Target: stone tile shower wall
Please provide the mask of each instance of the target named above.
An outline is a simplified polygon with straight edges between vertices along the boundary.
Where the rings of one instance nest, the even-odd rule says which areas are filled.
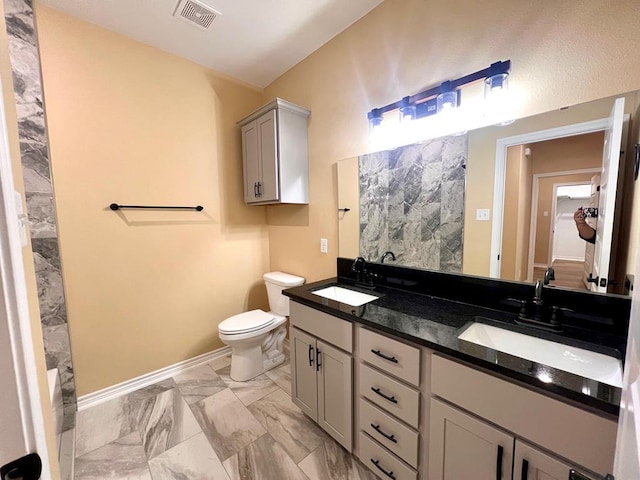
[[[17,111],[21,158],[32,246],[34,257],[47,369],[58,368],[63,395],[64,413],[64,429],[73,428],[75,420],[76,397],[65,301],[61,270],[54,202],[42,90],[40,63],[32,0],[3,0],[13,78],[14,93]]]
[[[465,177],[465,167],[467,160],[467,135],[445,137],[359,157],[360,209],[360,255],[370,261],[379,261],[384,252],[391,251],[396,255],[397,262],[403,265],[449,272],[462,272]]]

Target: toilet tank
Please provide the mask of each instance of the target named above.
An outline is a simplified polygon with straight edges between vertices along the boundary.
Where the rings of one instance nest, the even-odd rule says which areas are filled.
[[[268,272],[270,273],[265,273],[263,277],[266,285],[270,309],[273,312],[285,316],[289,316],[289,298],[283,295],[282,294],[282,290],[293,287],[302,285],[304,282],[304,278],[282,272]]]

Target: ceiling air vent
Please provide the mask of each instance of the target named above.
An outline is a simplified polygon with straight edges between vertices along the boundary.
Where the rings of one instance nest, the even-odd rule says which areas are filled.
[[[174,17],[175,17],[191,24],[203,30],[208,30],[217,16],[222,14],[203,3],[196,0],[180,0],[174,12]]]

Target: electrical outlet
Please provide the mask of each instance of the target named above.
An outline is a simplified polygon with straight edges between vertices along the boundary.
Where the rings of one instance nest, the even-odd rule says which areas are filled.
[[[490,209],[477,209],[476,212],[476,220],[481,221],[488,221],[490,218]]]
[[[321,238],[320,241],[320,252],[326,254],[328,251],[328,243],[327,239],[323,238]]]

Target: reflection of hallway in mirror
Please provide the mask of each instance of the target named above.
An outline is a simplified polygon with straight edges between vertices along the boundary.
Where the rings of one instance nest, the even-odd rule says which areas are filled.
[[[555,280],[550,282],[550,286],[554,286],[582,290],[587,290],[582,280],[583,268],[583,262],[566,260],[556,260],[551,264],[555,272]],[[543,279],[546,267],[534,267],[534,282]]]

